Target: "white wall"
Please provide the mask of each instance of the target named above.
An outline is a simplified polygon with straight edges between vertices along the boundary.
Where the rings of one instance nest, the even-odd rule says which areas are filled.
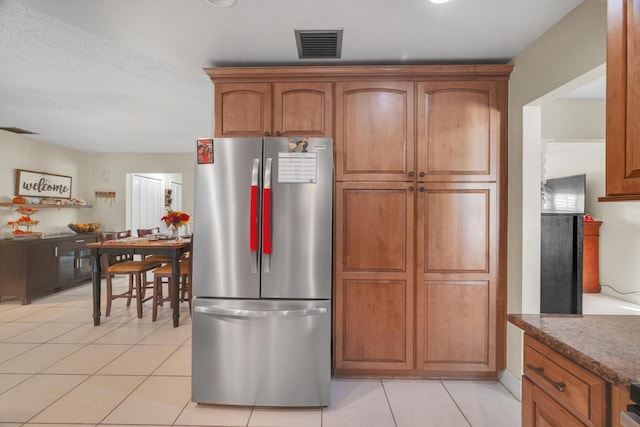
[[[525,200],[539,200],[539,182],[527,181],[524,188],[523,171],[526,166],[539,168],[539,157],[524,157],[523,140],[523,107],[530,105],[545,95],[605,63],[606,59],[606,0],[585,0],[581,5],[543,35],[513,60],[514,68],[510,81],[509,108],[509,174],[508,207],[509,211],[508,232],[508,312],[521,313],[523,305],[523,287],[529,286],[528,278],[523,275],[523,264],[529,263],[535,253],[539,259],[539,239],[523,245],[523,229],[539,226],[539,216],[535,222],[524,222],[523,206]],[[509,324],[507,331],[507,370],[512,377],[519,378],[522,371],[522,335],[519,329]]]
[[[557,142],[566,142],[575,141],[582,142],[595,141],[604,142],[606,135],[606,101],[595,99],[564,99],[560,98],[544,104],[542,110],[542,139]]]
[[[194,206],[194,180],[195,146],[193,154],[102,154],[86,153],[40,142],[26,136],[0,131],[0,146],[4,154],[0,158],[0,202],[10,202],[14,196],[15,168],[72,176],[72,197],[84,199],[93,207],[86,209],[42,209],[35,216],[40,222],[34,230],[50,233],[71,231],[65,225],[72,222],[101,222],[100,231],[126,230],[125,192],[126,193],[126,173],[181,173],[183,186],[183,211],[192,214]],[[0,207],[0,237],[8,237],[11,231],[6,222],[17,217],[11,209]],[[116,191],[115,200],[95,199],[95,191]]]
[[[0,130],[0,148],[2,152],[0,159],[0,202],[10,202],[15,194],[15,169],[22,169],[69,176],[72,176],[72,197],[87,199],[90,193],[89,171],[90,167],[89,155],[75,150],[67,149],[40,142],[27,137]],[[40,222],[32,231],[53,232],[70,232],[66,225],[72,222],[90,222],[90,209],[41,209],[32,217]],[[11,227],[7,226],[8,221],[18,219],[18,214],[8,207],[0,207],[0,238],[11,236]]]

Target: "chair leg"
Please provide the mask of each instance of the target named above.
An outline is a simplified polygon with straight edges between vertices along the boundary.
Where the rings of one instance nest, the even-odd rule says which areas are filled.
[[[158,305],[160,304],[162,297],[162,281],[160,277],[154,277],[153,301],[152,310],[152,321],[157,321]]]
[[[187,288],[187,294],[189,309],[190,315],[192,315],[192,287],[190,278],[187,274],[187,276],[185,276],[185,285]]]
[[[133,279],[133,274],[129,274],[129,288],[127,302],[126,306],[129,307],[131,303],[131,300],[134,294],[133,293],[133,283],[134,277]]]
[[[138,318],[142,318],[142,303],[143,297],[142,295],[143,279],[140,274],[135,274],[136,278],[136,298],[137,314]]]
[[[106,311],[105,315],[110,317],[111,306],[113,297],[112,296],[113,292],[112,287],[112,275],[107,272],[105,273],[106,277],[106,286],[107,294]]]

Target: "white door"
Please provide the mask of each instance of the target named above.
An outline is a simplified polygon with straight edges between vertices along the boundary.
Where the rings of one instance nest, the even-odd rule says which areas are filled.
[[[131,230],[133,235],[136,236],[136,230],[140,228],[146,228],[161,227],[162,231],[164,224],[160,218],[165,214],[164,203],[164,185],[161,179],[135,174],[132,175],[131,208]]]

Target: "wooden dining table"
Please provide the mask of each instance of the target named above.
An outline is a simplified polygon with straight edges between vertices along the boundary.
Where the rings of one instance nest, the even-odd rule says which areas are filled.
[[[94,326],[100,325],[101,311],[100,312],[101,290],[101,279],[102,273],[100,259],[102,255],[120,255],[125,254],[145,256],[148,255],[161,255],[173,258],[172,269],[172,279],[171,283],[172,289],[171,293],[172,297],[171,305],[173,312],[173,323],[174,327],[179,326],[179,285],[178,281],[180,274],[179,260],[182,255],[190,250],[191,244],[190,239],[181,239],[165,240],[142,238],[124,238],[126,239],[110,240],[87,244],[93,258],[93,312]]]

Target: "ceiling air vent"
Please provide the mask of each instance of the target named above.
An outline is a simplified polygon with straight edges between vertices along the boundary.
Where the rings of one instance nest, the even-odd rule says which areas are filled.
[[[19,128],[15,127],[0,127],[0,131],[1,130],[14,133],[17,134],[37,134],[37,133]]]
[[[316,30],[294,30],[295,34],[298,53],[300,59],[312,59],[335,58],[340,58],[341,54],[342,36],[343,28],[338,29]]]

